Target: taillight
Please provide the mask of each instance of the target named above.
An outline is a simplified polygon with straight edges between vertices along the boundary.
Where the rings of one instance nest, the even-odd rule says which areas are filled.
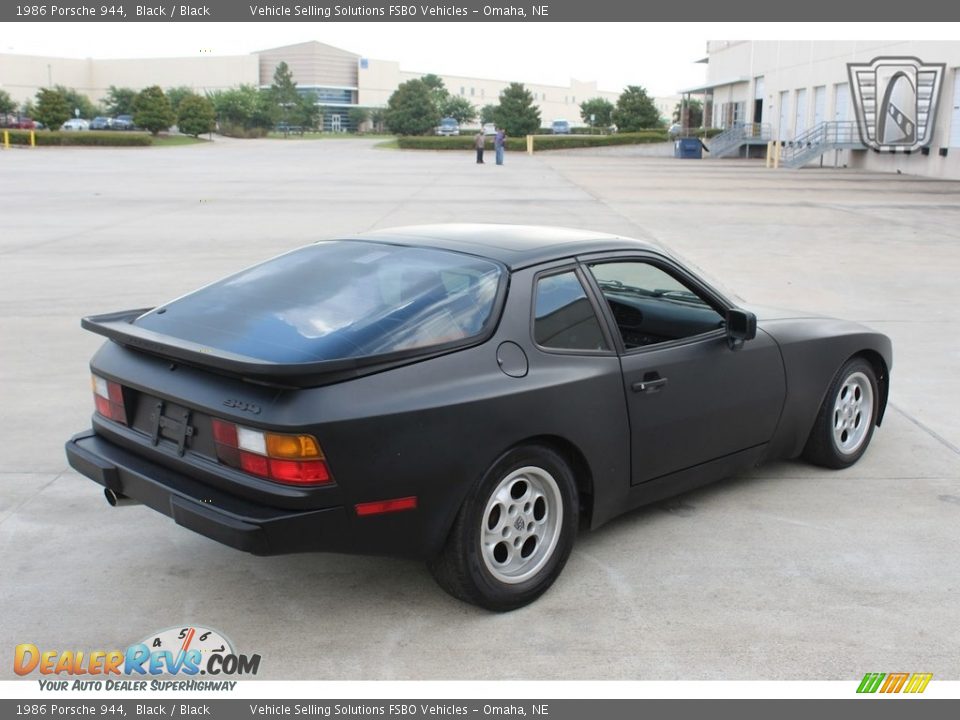
[[[331,483],[332,479],[322,451],[316,439],[311,435],[294,435],[265,432],[217,419],[212,419],[212,426],[217,455],[220,462],[250,474],[287,484],[298,485],[318,485]]]
[[[91,378],[97,412],[107,418],[125,425],[127,424],[127,416],[124,403],[122,386],[115,382],[108,380],[93,374]]]

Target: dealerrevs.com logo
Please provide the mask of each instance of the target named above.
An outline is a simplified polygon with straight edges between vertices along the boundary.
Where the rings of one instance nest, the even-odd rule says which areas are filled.
[[[856,692],[870,694],[874,693],[891,694],[903,693],[908,694],[922,694],[932,678],[932,673],[909,673],[900,672],[896,673],[866,673]]]
[[[869,63],[849,63],[847,67],[861,141],[867,146],[877,151],[910,152],[929,145],[932,139],[945,68],[945,64],[924,63],[916,57],[877,57]]]
[[[232,690],[237,682],[220,680],[224,677],[257,675],[261,659],[259,654],[246,655],[236,653],[228,639],[216,630],[195,626],[171,628],[152,634],[123,650],[70,650],[42,649],[31,643],[23,643],[16,646],[14,654],[14,672],[20,676],[40,675],[41,689],[48,690],[178,690]],[[188,680],[158,680],[159,676],[186,676]],[[212,676],[218,679],[197,680],[196,676]]]

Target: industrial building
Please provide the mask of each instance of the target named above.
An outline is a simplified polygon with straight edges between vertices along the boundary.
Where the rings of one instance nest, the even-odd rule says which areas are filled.
[[[798,167],[814,163],[946,178],[960,179],[960,42],[932,41],[711,41],[702,62],[707,64],[707,82],[683,91],[684,97],[703,99],[706,124],[728,130],[711,143],[711,155],[745,155],[772,140],[781,140],[785,164]],[[899,121],[902,138],[916,136],[916,142],[891,142],[879,148],[863,132],[874,133],[888,114],[892,119],[886,127],[898,130],[893,121]],[[907,80],[894,83],[900,65]],[[865,109],[861,116],[856,112],[858,97]],[[870,71],[875,60],[881,69]],[[884,77],[883,67],[891,68]]]

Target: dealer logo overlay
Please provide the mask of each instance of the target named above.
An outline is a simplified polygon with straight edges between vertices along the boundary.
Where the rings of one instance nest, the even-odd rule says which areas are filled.
[[[893,694],[897,693],[918,694],[923,693],[932,678],[932,673],[866,673],[856,692],[869,694],[876,693]]]
[[[915,57],[878,57],[869,63],[848,63],[847,67],[860,136],[864,144],[877,151],[908,152],[927,146],[932,140],[935,120],[946,64],[926,64]]]

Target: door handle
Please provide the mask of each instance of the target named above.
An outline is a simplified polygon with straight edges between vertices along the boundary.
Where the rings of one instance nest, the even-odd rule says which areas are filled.
[[[668,378],[657,378],[655,379],[639,381],[632,384],[632,390],[636,392],[646,392],[644,393],[656,392],[668,383]]]

